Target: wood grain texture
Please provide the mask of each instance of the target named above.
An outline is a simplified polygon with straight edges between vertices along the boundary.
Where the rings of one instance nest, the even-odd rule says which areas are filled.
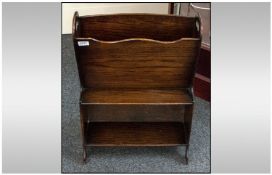
[[[145,38],[163,41],[170,41],[177,40],[181,38],[186,38],[199,37],[197,31],[195,23],[197,18],[189,17],[184,17],[168,15],[141,14],[117,14],[115,15],[109,15],[89,16],[79,17],[80,28],[79,33],[79,37],[86,38],[92,38],[105,41],[113,41],[125,39],[130,38]]]
[[[136,123],[130,122],[124,122],[120,123],[116,122],[97,122],[99,123],[92,122],[88,128],[90,128],[86,131],[87,139],[87,145],[90,146],[167,146],[173,146],[187,144],[184,134],[183,129],[183,124],[176,122],[162,122],[164,123],[156,122],[134,122]]]
[[[89,121],[92,122],[183,122],[184,107],[180,105],[116,105],[112,104],[114,105],[88,105],[88,113]]]
[[[195,66],[200,44],[200,40],[182,40],[178,42],[165,44],[149,41],[137,40],[114,43],[101,43],[90,40],[90,47],[81,47],[75,46],[78,53],[78,64],[83,85],[83,87],[88,88],[141,88],[145,89],[164,88],[186,88],[191,86]]]
[[[81,122],[83,133],[84,146],[168,146],[185,145],[188,150],[193,110],[193,93],[188,89],[192,89],[197,59],[201,43],[201,37],[196,25],[200,23],[198,18],[184,17],[169,15],[135,14],[88,16],[81,17],[75,12],[73,26],[73,33],[74,45],[82,91],[80,100],[81,110]],[[77,41],[88,41],[89,45],[85,46],[79,46]],[[86,149],[84,153],[86,159]]]
[[[193,103],[192,99],[188,93],[186,89],[182,90],[117,90],[107,89],[108,90],[93,89],[91,90],[89,89],[82,91],[81,99],[81,103],[84,104],[99,104],[103,105],[108,104],[148,104],[163,105],[170,104],[168,105],[182,104],[184,105]]]
[[[191,87],[196,61],[199,51],[201,41],[200,34],[196,26],[198,18],[176,16],[170,15],[138,14],[124,14],[110,15],[88,16],[79,17],[75,12],[74,21],[74,43],[77,61],[80,75],[81,85],[85,88],[144,88],[148,89],[159,88],[184,88]],[[78,46],[78,41],[88,41],[90,46]]]

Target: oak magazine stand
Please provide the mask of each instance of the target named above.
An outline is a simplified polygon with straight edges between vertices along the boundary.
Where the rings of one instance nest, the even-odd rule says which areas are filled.
[[[86,161],[87,155],[86,150],[88,146],[185,146],[185,160],[188,165],[188,153],[194,102],[193,81],[197,59],[201,43],[201,36],[200,31],[201,25],[199,17],[185,17],[170,15],[144,14],[123,14],[88,16],[80,16],[75,12],[73,20],[73,39],[76,58],[82,90],[79,104],[80,108],[81,131],[83,147],[83,160]]]

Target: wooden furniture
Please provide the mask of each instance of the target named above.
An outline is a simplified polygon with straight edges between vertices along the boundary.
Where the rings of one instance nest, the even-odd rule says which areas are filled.
[[[80,80],[82,88],[80,104],[81,133],[84,153],[83,158],[85,162],[87,155],[86,150],[87,146],[177,146],[181,145],[186,147],[185,158],[188,164],[187,154],[189,146],[194,100],[193,87],[193,78],[201,41],[199,29],[201,25],[198,17],[184,17],[168,15],[142,14],[124,14],[93,16],[79,16],[75,11],[73,22],[73,35],[74,45]]]
[[[200,50],[194,81],[194,90],[195,96],[199,97],[207,101],[211,101],[211,79],[210,75],[211,65],[210,41],[210,8],[210,3],[178,3],[176,3],[180,5],[176,7],[180,9],[175,11],[177,11],[175,15],[183,15],[181,14],[188,16],[190,12],[194,13],[198,13],[201,17],[202,25],[202,32],[201,30],[202,38],[202,44]],[[174,15],[174,11],[175,3],[169,3],[169,14],[170,14]],[[198,5],[200,4],[201,6]],[[189,9],[192,8],[191,10]]]

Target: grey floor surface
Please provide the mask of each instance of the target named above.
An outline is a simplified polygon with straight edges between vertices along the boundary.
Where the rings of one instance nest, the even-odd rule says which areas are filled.
[[[75,59],[71,35],[62,35],[62,172],[65,173],[210,173],[210,103],[207,102],[197,97],[195,106],[189,152],[189,165],[184,165],[184,147],[154,147],[112,148],[97,147],[88,149],[89,156],[86,164],[83,164],[82,159],[82,150],[80,136],[79,106],[78,106],[80,87],[78,74]]]

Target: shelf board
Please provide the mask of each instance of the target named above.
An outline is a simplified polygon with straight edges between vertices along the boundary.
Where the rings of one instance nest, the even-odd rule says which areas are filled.
[[[184,130],[184,126],[183,123],[177,122],[90,122],[85,133],[86,137],[86,146],[169,146],[186,145],[186,138]]]
[[[106,90],[90,89],[86,89],[82,92],[81,97],[81,103],[84,104],[115,104],[113,105],[120,104],[135,104],[139,105],[144,104],[167,105],[165,104],[174,105],[181,104],[183,105],[190,104],[194,103],[187,90],[188,89],[170,90],[147,90],[141,89],[135,90]]]

